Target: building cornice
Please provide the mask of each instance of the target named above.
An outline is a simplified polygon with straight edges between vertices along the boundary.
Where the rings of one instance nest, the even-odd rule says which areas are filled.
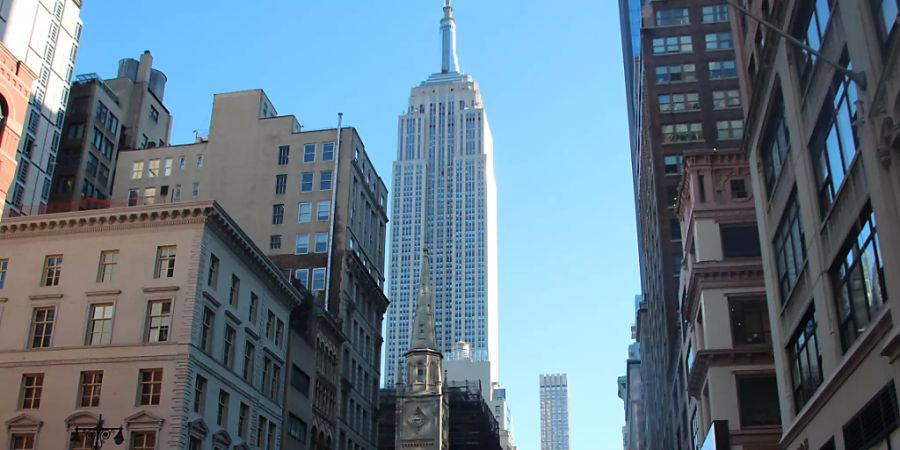
[[[688,320],[696,315],[701,292],[708,289],[737,288],[746,288],[759,287],[764,295],[764,286],[763,269],[759,258],[747,258],[735,262],[723,261],[716,261],[693,263],[691,269],[687,275],[688,280],[681,310],[683,319]]]
[[[773,364],[774,360],[771,346],[764,344],[739,348],[713,349],[701,350],[697,352],[694,364],[689,372],[687,386],[689,394],[693,397],[699,399],[701,390],[705,382],[710,366],[760,365]]]

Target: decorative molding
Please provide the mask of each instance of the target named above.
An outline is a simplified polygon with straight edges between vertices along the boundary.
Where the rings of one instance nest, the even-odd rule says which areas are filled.
[[[15,430],[39,432],[44,422],[38,418],[28,414],[22,413],[6,421],[7,429],[11,431]]]
[[[45,294],[29,295],[29,299],[33,301],[48,300],[59,299],[63,298],[63,293],[56,293],[54,294]]]
[[[205,422],[202,418],[198,418],[188,423],[188,431],[191,435],[202,439],[206,437],[209,433],[209,429]]]
[[[146,429],[144,430],[152,429],[159,430],[165,421],[166,420],[153,414],[145,410],[142,410],[123,419],[127,429]]]
[[[260,335],[249,325],[248,325],[244,327],[245,332],[256,340],[260,340]]]
[[[217,309],[219,309],[222,305],[222,303],[214,297],[211,293],[206,290],[202,291],[202,296],[208,301]]]
[[[0,297],[0,304],[6,303],[8,300],[8,298],[4,297]]]
[[[716,366],[753,365],[773,364],[774,360],[771,346],[767,344],[732,348],[701,350],[697,352],[694,363],[688,375],[687,390],[692,397],[699,399],[701,389],[707,376],[710,367]]]
[[[164,286],[160,287],[145,287],[141,289],[145,293],[159,293],[176,292],[180,290],[180,286]]]
[[[100,296],[117,296],[121,294],[123,290],[118,289],[114,290],[89,291],[84,294],[89,297]]]
[[[68,416],[65,420],[64,420],[68,428],[69,427],[80,425],[94,425],[98,423],[99,419],[98,415],[92,412],[88,411],[78,411]]]
[[[239,326],[241,325],[242,321],[241,319],[230,310],[226,308],[225,313],[226,317],[230,320],[235,324]]]

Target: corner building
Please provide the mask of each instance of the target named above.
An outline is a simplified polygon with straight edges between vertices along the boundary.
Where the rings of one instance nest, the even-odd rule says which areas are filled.
[[[879,449],[900,447],[897,394],[900,331],[894,323],[900,311],[900,146],[900,29],[897,25],[898,3],[894,0],[803,1],[753,2],[751,10],[823,54],[818,57],[780,38],[751,18],[734,18],[740,40],[740,71],[747,98],[748,135],[742,146],[749,157],[762,250],[783,425],[782,449]],[[825,59],[865,75],[865,83],[834,69]]]
[[[393,165],[392,230],[389,292],[392,303],[388,310],[386,332],[385,387],[403,380],[397,369],[403,366],[403,355],[407,352],[419,283],[422,250],[427,246],[431,255],[437,350],[449,355],[455,342],[464,341],[471,345],[473,361],[491,361],[491,381],[498,380],[498,316],[496,188],[493,170],[493,144],[490,129],[478,86],[469,75],[460,72],[456,52],[455,21],[452,16],[453,8],[447,0],[441,22],[443,57],[442,71],[434,74],[411,92],[407,113],[399,118],[397,159]]]

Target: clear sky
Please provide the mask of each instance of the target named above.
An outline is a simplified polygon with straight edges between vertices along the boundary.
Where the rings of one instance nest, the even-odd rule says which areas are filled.
[[[623,405],[617,397],[616,380],[623,372],[633,315],[633,299],[639,288],[617,1],[611,0],[455,0],[460,64],[479,83],[493,129],[499,204],[500,328],[500,377],[507,390],[516,422],[515,437],[521,450],[540,450],[538,374],[568,372],[573,449],[618,450],[622,446]],[[152,50],[156,66],[168,75],[165,103],[175,116],[172,143],[189,143],[195,130],[207,131],[213,93],[263,87],[280,114],[295,114],[307,129],[335,127],[338,112],[343,112],[346,124],[357,127],[378,171],[390,187],[391,167],[396,151],[397,116],[405,110],[409,89],[440,69],[439,24],[442,0],[87,0],[82,13],[84,32],[75,72],[115,77],[117,60]]]

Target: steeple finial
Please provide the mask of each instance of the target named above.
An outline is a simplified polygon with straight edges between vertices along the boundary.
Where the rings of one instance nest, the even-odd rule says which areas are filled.
[[[444,0],[444,16],[441,22],[442,44],[442,73],[459,73],[459,67],[456,46],[456,23],[453,17],[453,8],[450,0]]]
[[[433,296],[430,285],[429,276],[429,256],[427,250],[423,250],[422,257],[422,263],[420,273],[420,287],[418,295],[410,345],[409,350],[437,349],[435,326],[435,318],[433,300]]]

